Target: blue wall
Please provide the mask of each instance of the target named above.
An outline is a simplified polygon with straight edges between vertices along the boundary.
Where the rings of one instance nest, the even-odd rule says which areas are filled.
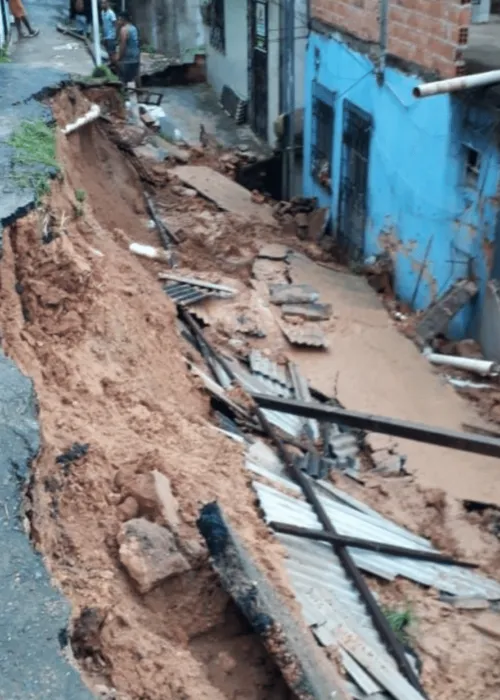
[[[481,291],[478,301],[457,315],[450,332],[457,337],[475,333],[478,314],[493,257],[493,242],[498,204],[497,194],[499,165],[499,156],[494,128],[497,116],[475,106],[476,99],[470,91],[457,96],[444,95],[418,99],[412,96],[412,88],[423,81],[390,68],[386,69],[384,85],[378,86],[373,64],[367,57],[352,50],[338,37],[328,37],[312,33],[309,40],[307,57],[304,138],[304,193],[308,196],[317,196],[322,206],[330,206],[334,225],[337,219],[342,137],[342,104],[345,98],[373,116],[373,121],[368,182],[368,216],[365,239],[365,257],[376,254],[389,247],[393,252],[396,274],[396,293],[403,301],[409,301],[412,297],[429,238],[434,238],[416,301],[416,308],[426,308],[436,295],[441,295],[454,280],[467,275],[467,254],[476,257],[474,270],[481,280]],[[314,81],[336,94],[332,178],[332,194],[327,193],[311,176],[312,96]],[[481,169],[477,186],[472,188],[465,186],[464,142],[481,152]]]

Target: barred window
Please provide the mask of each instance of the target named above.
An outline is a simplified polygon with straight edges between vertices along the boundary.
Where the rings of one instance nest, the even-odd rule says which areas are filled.
[[[225,11],[224,4],[225,0],[212,0],[211,5],[210,39],[210,45],[218,51],[225,54]]]
[[[328,102],[313,93],[312,130],[311,175],[321,186],[331,193],[332,162],[334,119],[333,94]]]

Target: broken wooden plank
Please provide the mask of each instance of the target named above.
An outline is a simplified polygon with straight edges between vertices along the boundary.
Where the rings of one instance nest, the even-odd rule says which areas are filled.
[[[210,553],[212,566],[217,573],[224,589],[232,598],[251,626],[259,636],[280,670],[285,681],[294,694],[304,700],[348,700],[343,686],[332,665],[328,663],[314,643],[312,638],[293,617],[292,613],[254,562],[251,556],[229,524],[217,503],[209,503],[202,508],[197,523],[198,528],[205,540]]]
[[[312,321],[328,320],[332,314],[332,304],[312,303],[306,304],[283,304],[281,310],[283,317],[288,316],[297,316]]]
[[[228,286],[220,285],[196,278],[191,278],[178,275],[172,273],[158,272],[158,277],[163,280],[167,280],[198,287],[206,288],[225,294],[233,296],[237,294],[238,290]]]
[[[319,294],[311,285],[305,284],[274,284],[269,287],[271,303],[278,305],[289,304],[314,303],[319,300]]]
[[[264,204],[260,205],[255,203],[250,192],[237,183],[207,166],[194,166],[186,165],[177,167],[172,171],[184,183],[195,189],[202,195],[213,202],[221,209],[235,214],[253,219],[257,218],[264,223],[275,226],[276,222],[269,206]]]

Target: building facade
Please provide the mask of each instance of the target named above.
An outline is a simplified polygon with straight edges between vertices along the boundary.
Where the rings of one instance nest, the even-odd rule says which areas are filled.
[[[7,41],[9,35],[10,29],[10,15],[9,8],[7,0],[0,0],[0,50],[4,47]]]
[[[229,87],[246,106],[248,121],[255,133],[270,144],[275,141],[274,122],[281,113],[282,53],[283,49],[282,34],[284,0],[213,0],[207,4],[206,64],[208,81],[220,96],[225,86]],[[308,0],[295,0],[295,13],[294,59],[295,66],[295,109],[304,107],[305,66],[308,31]]]
[[[421,310],[440,297],[458,280],[472,275],[478,282],[479,294],[455,318],[449,328],[454,336],[481,335],[482,313],[490,279],[500,277],[500,258],[496,245],[499,216],[499,138],[500,98],[497,86],[417,98],[413,90],[424,82],[453,78],[471,71],[500,69],[500,44],[493,39],[489,48],[484,38],[493,26],[471,25],[471,4],[455,0],[311,0],[311,31],[307,49],[305,78],[304,157],[303,186],[305,195],[314,196],[331,211],[332,234],[349,261],[358,263],[373,255],[389,252],[393,261],[397,296]]]

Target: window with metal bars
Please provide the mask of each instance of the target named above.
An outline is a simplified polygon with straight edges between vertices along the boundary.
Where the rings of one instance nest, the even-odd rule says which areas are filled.
[[[312,130],[311,165],[311,174],[315,181],[319,184],[326,190],[331,193],[333,137],[335,112],[333,104],[335,99],[333,93],[329,93],[325,90],[320,90],[318,85],[313,91]]]
[[[212,0],[210,10],[210,15],[211,19],[210,24],[210,45],[218,51],[225,54],[225,10],[224,6],[225,0]]]

